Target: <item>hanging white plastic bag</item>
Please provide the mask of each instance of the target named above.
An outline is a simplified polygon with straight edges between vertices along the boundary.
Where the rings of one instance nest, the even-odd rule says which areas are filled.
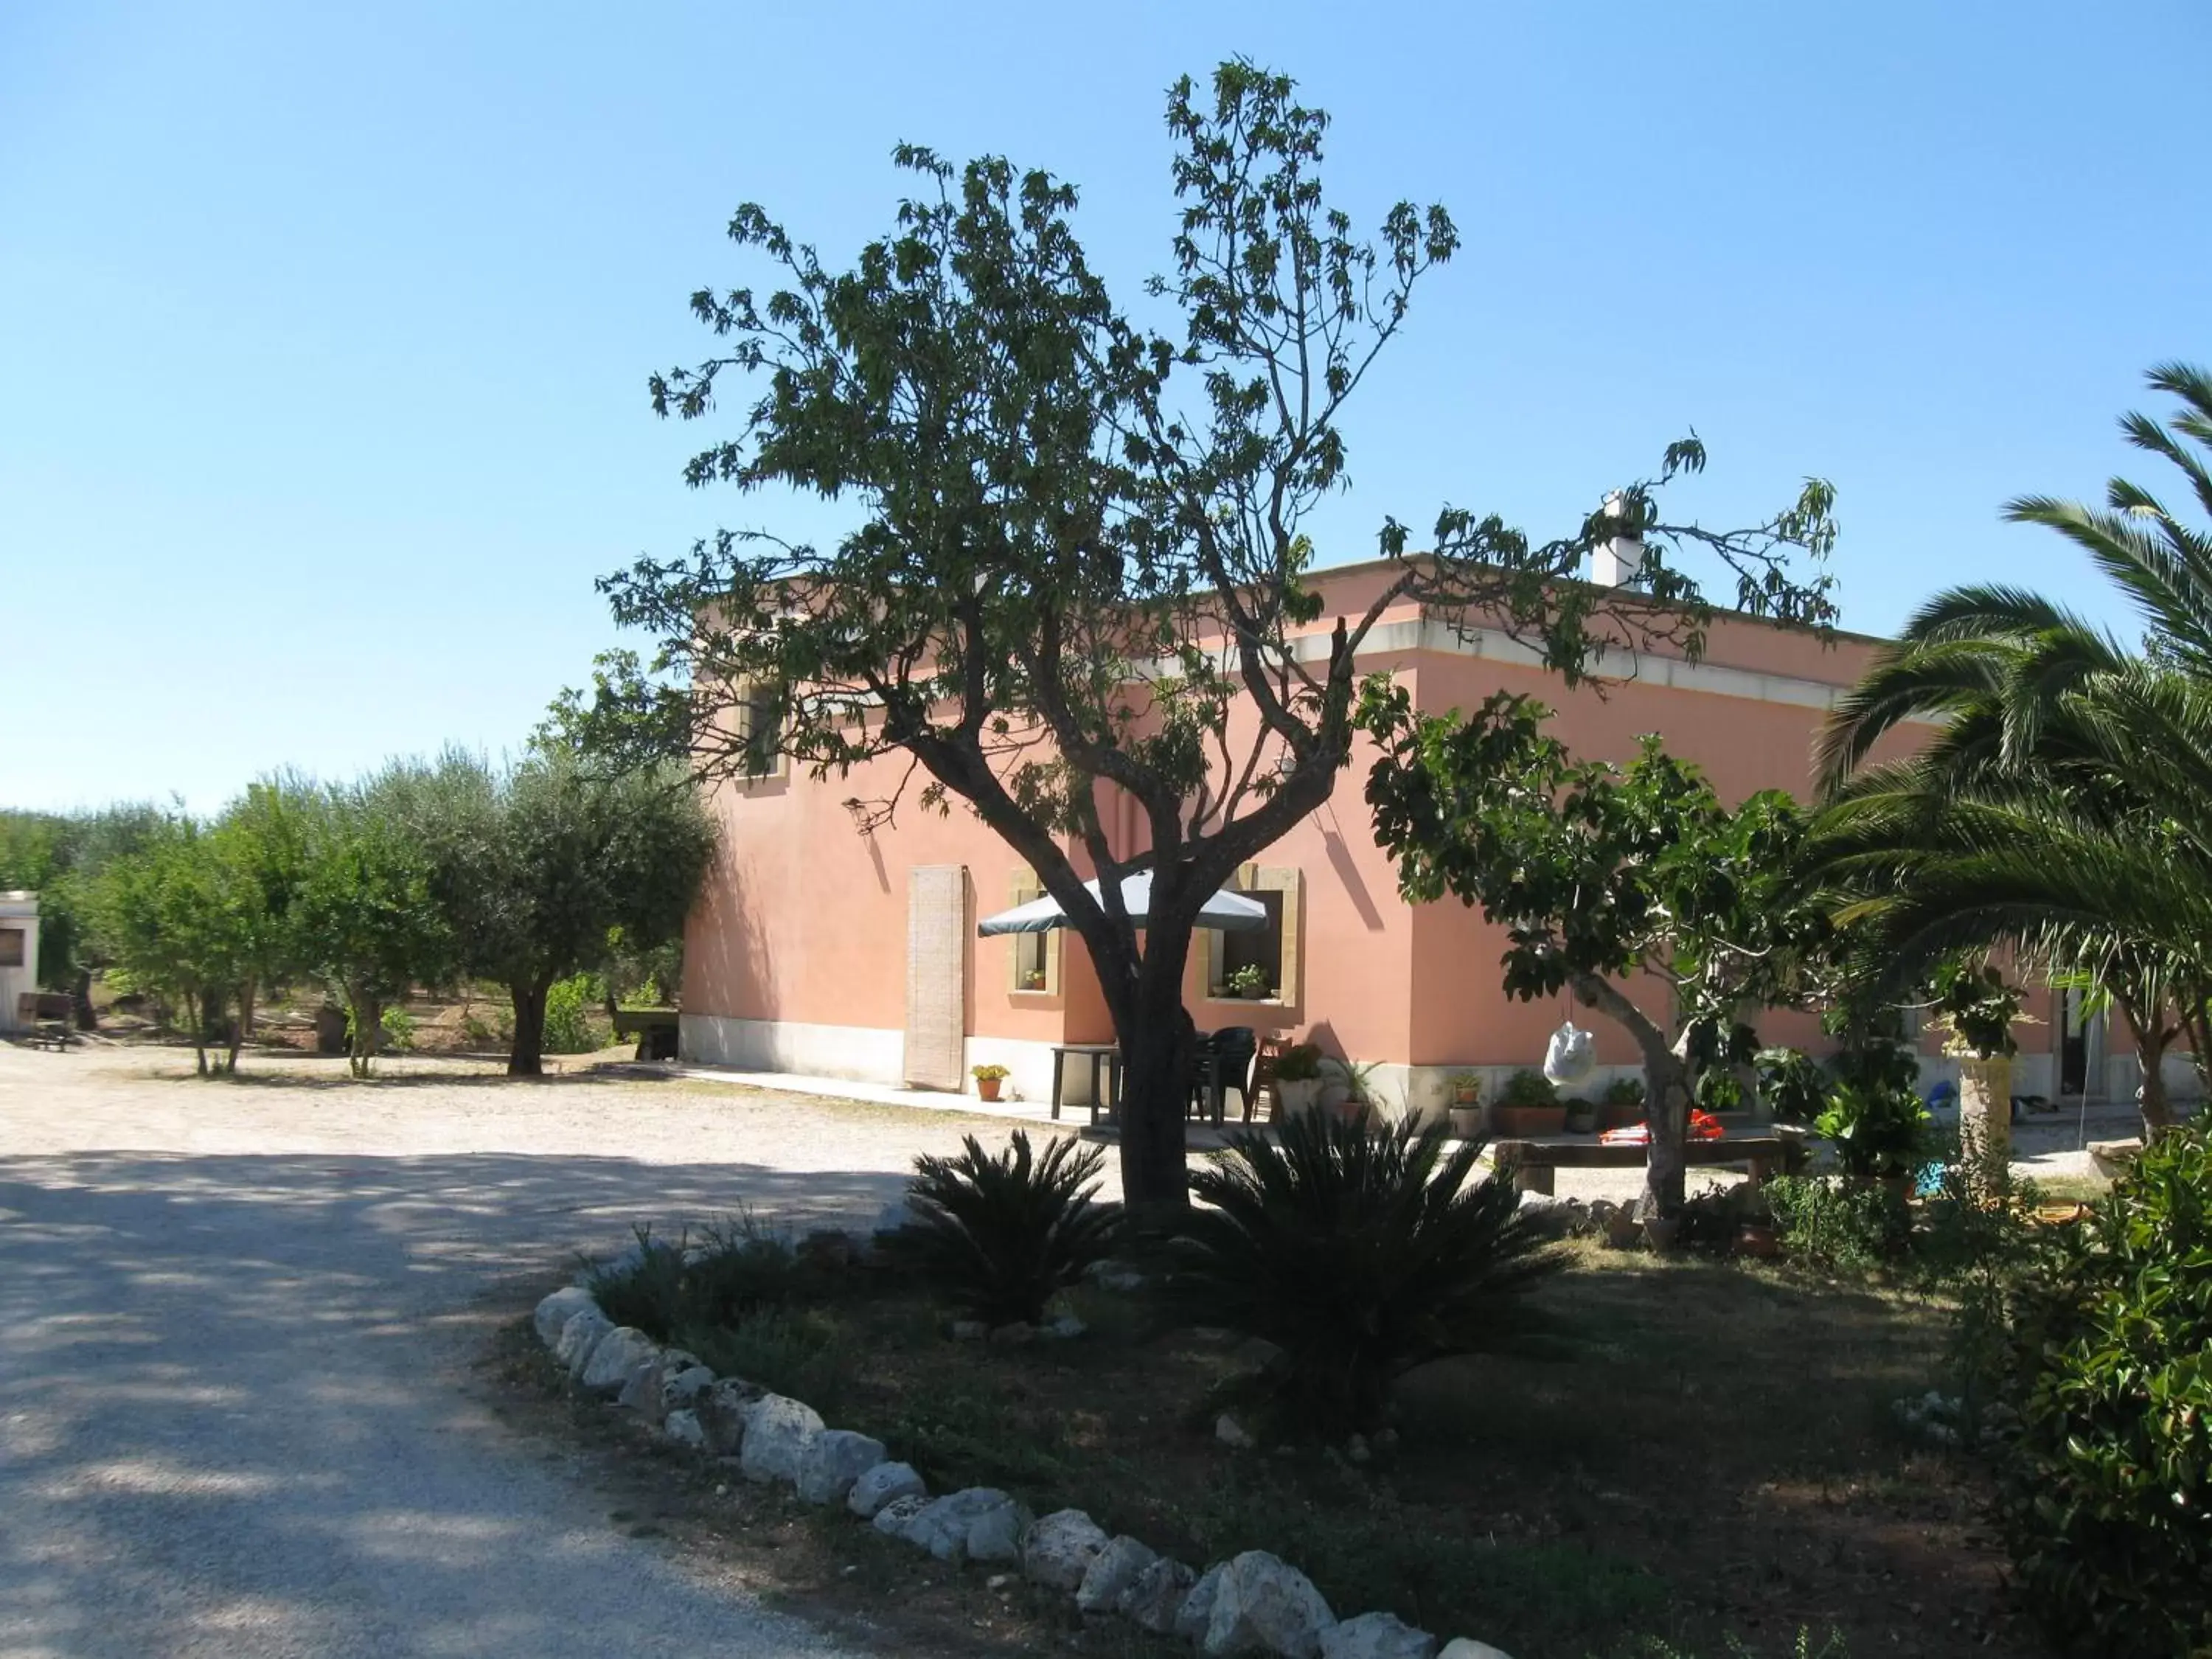
[[[1595,1061],[1593,1034],[1566,1021],[1551,1036],[1542,1071],[1545,1076],[1556,1085],[1571,1088],[1587,1080],[1595,1071]]]

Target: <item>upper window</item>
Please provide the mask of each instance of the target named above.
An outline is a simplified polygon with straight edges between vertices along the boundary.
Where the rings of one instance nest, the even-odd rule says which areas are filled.
[[[780,750],[781,715],[775,688],[766,682],[749,682],[743,686],[735,708],[737,735],[741,750],[744,776],[757,778],[779,776],[783,773],[785,758]]]
[[[27,929],[0,927],[0,968],[19,968],[26,965]]]

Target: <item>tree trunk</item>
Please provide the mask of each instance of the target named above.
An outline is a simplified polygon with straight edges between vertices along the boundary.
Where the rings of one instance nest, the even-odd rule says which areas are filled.
[[[1598,975],[1577,974],[1571,982],[1580,1001],[1616,1019],[1635,1039],[1644,1060],[1647,1133],[1645,1188],[1638,1209],[1644,1218],[1674,1217],[1680,1210],[1686,1199],[1686,1144],[1693,1080],[1684,1053],[1689,1036],[1686,1030],[1671,1042],[1664,1030],[1615,986]]]
[[[541,1077],[546,1003],[550,982],[544,979],[510,984],[509,988],[514,1005],[513,1036],[507,1073],[509,1076]]]
[[[97,1017],[92,999],[91,975],[88,969],[78,971],[71,991],[76,1029],[89,1033],[97,1030]]]
[[[203,1000],[199,994],[186,990],[183,994],[186,1022],[191,1033],[195,1049],[198,1075],[204,1077],[209,1070],[206,1049],[206,1021]]]
[[[2163,1059],[2175,1033],[2162,1024],[2160,1009],[2142,1017],[2124,1002],[2120,1006],[2134,1042],[2142,1078],[2139,1091],[2139,1108],[2146,1144],[2173,1127],[2174,1120],[2163,1074]]]
[[[371,1076],[380,1042],[382,1006],[380,998],[357,989],[349,992],[349,1000],[353,1014],[353,1039],[349,1066],[355,1077],[364,1079]]]

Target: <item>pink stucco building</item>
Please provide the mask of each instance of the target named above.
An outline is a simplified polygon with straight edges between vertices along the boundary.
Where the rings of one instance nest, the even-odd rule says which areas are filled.
[[[1040,1100],[1048,1092],[1053,1045],[1112,1041],[1112,1025],[1080,939],[1066,933],[978,939],[975,922],[1041,890],[1014,852],[957,805],[949,817],[910,810],[892,827],[863,836],[842,802],[890,790],[887,779],[812,780],[789,771],[715,791],[721,849],[687,932],[681,1048],[690,1060],[894,1084],[929,1075],[915,1054],[924,1019],[940,1052],[948,1018],[957,1035],[958,1064],[1004,1063],[1018,1095]],[[1476,1069],[1494,1086],[1510,1071],[1540,1062],[1548,1034],[1568,1015],[1595,1031],[1601,1062],[1625,1073],[1637,1060],[1624,1031],[1567,1001],[1512,1003],[1498,988],[1502,935],[1456,902],[1407,905],[1372,836],[1360,790],[1371,751],[1361,750],[1328,804],[1245,869],[1240,885],[1263,896],[1279,923],[1266,935],[1200,935],[1184,992],[1200,1030],[1243,1024],[1316,1040],[1340,1058],[1376,1063],[1384,1096],[1425,1112],[1442,1109],[1451,1073]],[[1385,616],[1361,652],[1360,671],[1389,670],[1427,711],[1472,707],[1500,688],[1532,692],[1556,709],[1555,730],[1583,757],[1626,761],[1646,732],[1701,766],[1731,801],[1769,786],[1808,794],[1815,725],[1858,674],[1877,641],[1843,635],[1825,645],[1804,634],[1741,618],[1717,621],[1698,661],[1662,653],[1607,659],[1607,686],[1570,693],[1522,647],[1497,634],[1464,635],[1410,604]],[[2136,1085],[2129,1046],[2076,1018],[2057,994],[2040,993],[2016,1075],[2021,1091],[2126,1097]],[[1386,578],[1386,566],[1357,564],[1318,573],[1325,631],[1338,613],[1362,611]],[[1243,961],[1257,961],[1279,994],[1264,1002],[1238,1000],[1223,981]],[[1778,1013],[1761,1023],[1767,1040],[1819,1046],[1811,1020]],[[1138,815],[1124,817],[1117,854],[1139,851]]]

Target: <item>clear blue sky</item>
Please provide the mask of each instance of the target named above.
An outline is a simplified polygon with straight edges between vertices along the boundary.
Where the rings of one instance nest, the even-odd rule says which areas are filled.
[[[1237,52],[1291,71],[1334,117],[1332,188],[1364,223],[1401,196],[1446,201],[1468,238],[1349,422],[1354,488],[1320,526],[1327,557],[1365,556],[1384,513],[1423,524],[1445,500],[1555,532],[1693,423],[1714,465],[1685,504],[1718,521],[1778,506],[1815,471],[1838,485],[1846,622],[1881,631],[1939,584],[1996,578],[2039,586],[2121,619],[2079,562],[2049,534],[1998,524],[1999,501],[2023,490],[2091,495],[2130,459],[2112,428],[2153,360],[2203,357],[2212,245],[2196,106],[2212,35],[2203,0],[2069,3],[1208,5],[467,6],[133,5],[11,0],[0,21],[0,803],[62,806],[176,793],[204,809],[280,763],[343,776],[395,752],[513,746],[614,635],[591,578],[726,524],[813,530],[818,511],[683,488],[679,464],[707,432],[651,417],[644,376],[705,351],[685,296],[748,275],[722,228],[748,198],[839,257],[889,223],[896,140],[1048,166],[1081,185],[1093,258],[1128,290],[1164,261],[1172,220],[1163,87]]]

